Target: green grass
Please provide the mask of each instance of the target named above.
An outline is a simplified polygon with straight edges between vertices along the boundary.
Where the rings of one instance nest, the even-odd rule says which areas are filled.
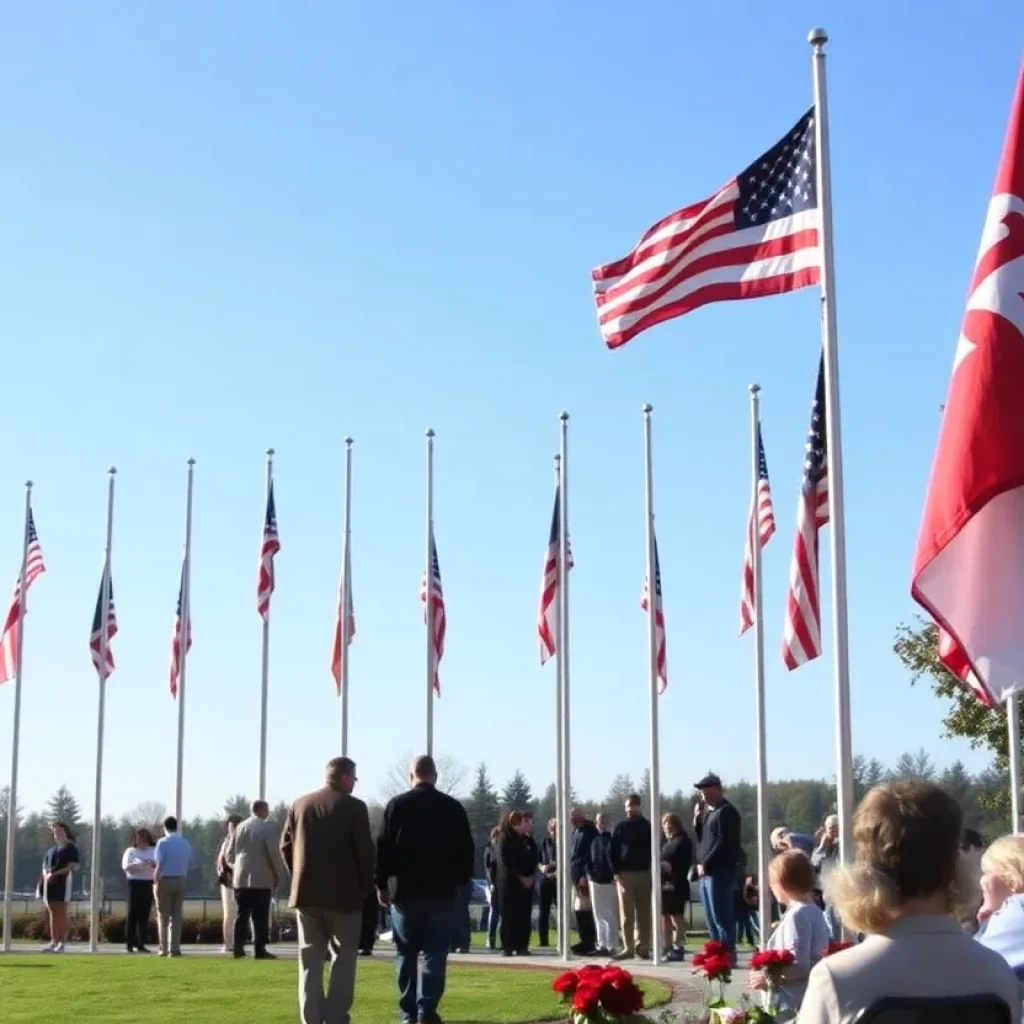
[[[0,1016],[5,1024],[102,1024],[257,1024],[292,1024],[297,1018],[297,966],[294,961],[256,962],[193,956],[175,960],[118,957],[113,955],[52,957],[14,954],[0,956]],[[447,990],[440,1011],[448,1024],[510,1024],[565,1019],[558,997],[550,990],[554,971],[518,967],[481,967],[449,965]],[[360,1024],[394,1024],[399,1019],[393,962],[359,961],[353,1019]],[[642,983],[649,1006],[662,1005],[671,998],[667,986],[650,981]]]

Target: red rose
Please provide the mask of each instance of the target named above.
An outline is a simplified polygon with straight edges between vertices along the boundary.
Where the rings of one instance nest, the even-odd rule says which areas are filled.
[[[709,980],[715,980],[722,977],[728,980],[732,969],[732,955],[727,952],[720,954],[704,955],[700,963],[695,963]]]
[[[579,977],[576,971],[567,971],[557,977],[552,984],[552,990],[563,995],[571,995],[576,989],[579,983]]]
[[[581,982],[574,994],[572,1004],[575,1011],[582,1013],[592,1013],[600,1007],[600,989],[598,985],[587,982]]]
[[[849,942],[837,941],[839,942],[830,942],[825,951],[824,956],[827,957],[843,951],[852,947],[853,944]]]
[[[716,940],[710,940],[703,946],[703,952],[707,955],[722,955],[729,952],[726,946],[722,943]]]
[[[594,964],[587,964],[578,969],[577,973],[580,983],[589,982],[599,983],[602,980],[604,973],[608,968]]]
[[[601,989],[601,1002],[604,1009],[610,1013],[620,1017],[628,1017],[638,1013],[643,1009],[644,1002],[642,990],[629,978],[623,981],[612,983],[606,983]]]

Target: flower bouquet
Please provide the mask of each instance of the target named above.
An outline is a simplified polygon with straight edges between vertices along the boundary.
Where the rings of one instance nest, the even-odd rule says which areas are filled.
[[[630,973],[619,967],[604,967],[597,965],[587,965],[579,969],[563,973],[554,980],[552,987],[570,1007],[569,1024],[614,1024],[634,1018],[643,1008],[644,1003],[643,994]]]
[[[709,988],[709,997],[706,1004],[712,1021],[716,1021],[720,1024],[731,1024],[742,1019],[742,1011],[738,1017],[725,1000],[725,986],[731,982],[733,965],[733,953],[721,942],[711,940],[693,957],[694,973],[701,974],[707,980]]]
[[[751,970],[756,972],[755,979],[759,976],[762,984],[753,986],[763,990],[766,994],[765,1014],[773,1017],[777,1007],[777,995],[782,983],[786,969],[795,963],[795,955],[792,951],[783,949],[768,949],[754,954],[751,960]]]

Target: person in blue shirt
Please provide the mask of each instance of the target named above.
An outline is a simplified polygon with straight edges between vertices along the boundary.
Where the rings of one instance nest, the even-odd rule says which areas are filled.
[[[168,816],[163,823],[165,834],[156,844],[156,866],[154,881],[158,921],[159,949],[160,956],[180,957],[181,953],[180,943],[181,937],[185,883],[193,854],[191,844],[178,833],[178,822],[174,816]]]
[[[51,828],[54,844],[47,849],[44,856],[38,893],[46,906],[50,928],[51,942],[44,948],[44,952],[64,953],[68,922],[68,910],[67,905],[71,898],[73,872],[79,868],[80,857],[69,826],[62,822],[55,822]]]
[[[1003,956],[1020,980],[1024,980],[1024,835],[1007,835],[993,842],[984,853],[981,860],[981,886],[984,899],[978,914],[980,926],[975,938],[981,944]]]
[[[802,833],[795,832],[785,826],[780,826],[773,830],[770,837],[770,844],[775,854],[780,854],[792,850],[798,850],[804,853],[810,858],[814,852],[815,844],[813,837]]]

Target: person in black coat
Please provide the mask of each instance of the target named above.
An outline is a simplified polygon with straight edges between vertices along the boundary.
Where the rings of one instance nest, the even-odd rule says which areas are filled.
[[[694,809],[694,826],[697,837],[696,863],[702,901],[711,939],[719,941],[734,953],[736,945],[735,894],[737,884],[737,871],[741,848],[741,819],[738,811],[725,797],[721,781],[717,775],[710,773],[694,785],[701,796]]]
[[[662,922],[666,961],[678,962],[684,960],[686,933],[686,915],[690,898],[690,886],[689,877],[693,862],[693,844],[684,829],[680,817],[672,812],[662,817],[662,829],[665,839],[660,855],[661,869]]]
[[[524,819],[522,813],[518,810],[505,813],[498,842],[497,871],[497,888],[500,910],[500,933],[503,956],[529,955],[534,880],[538,865],[535,845],[527,841],[524,831]]]
[[[551,910],[557,903],[557,863],[558,859],[557,840],[557,819],[551,818],[548,823],[547,832],[539,847],[539,863],[541,871],[539,890],[538,923],[537,929],[540,947],[547,947],[549,943],[550,921]]]
[[[497,887],[498,847],[501,834],[499,826],[495,826],[491,830],[488,843],[484,849],[484,869],[487,886],[488,903],[487,910],[487,949],[496,949],[500,914],[500,898]]]
[[[591,865],[591,847],[598,834],[596,826],[574,807],[570,813],[570,823],[573,829],[570,847],[570,876],[575,892],[581,895],[588,894],[589,882],[588,877]],[[576,910],[576,922],[580,941],[572,946],[572,952],[578,955],[591,955],[595,953],[597,936],[595,918],[587,900],[588,907]]]

